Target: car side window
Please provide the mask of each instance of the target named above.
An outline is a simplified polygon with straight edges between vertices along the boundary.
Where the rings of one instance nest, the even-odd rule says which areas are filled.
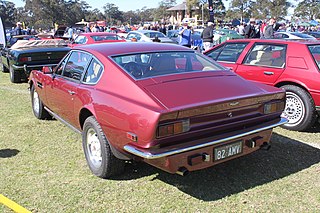
[[[215,50],[207,55],[217,61],[228,62],[230,62],[235,63],[238,59],[240,55],[243,51],[245,47],[246,47],[248,43],[231,43],[223,46],[223,48],[220,48]]]
[[[86,44],[87,40],[88,39],[84,36],[79,36],[75,39],[74,43],[77,44]]]
[[[61,75],[64,67],[65,67],[66,62],[68,57],[65,57],[64,59],[59,65],[56,69],[55,72],[56,75]]]
[[[286,46],[284,45],[264,44],[255,44],[254,46],[249,53],[248,53],[244,62],[244,64],[261,66],[265,66],[276,67],[281,68],[285,66],[286,58]]]
[[[62,73],[62,76],[73,79],[80,80],[82,75],[84,74],[85,69],[89,62],[91,58],[92,57],[88,54],[83,52],[77,51],[73,51],[70,56],[68,60]]]
[[[94,84],[99,80],[101,75],[103,71],[103,66],[95,59],[93,59],[90,63],[89,65],[86,73],[83,80],[85,83]]]

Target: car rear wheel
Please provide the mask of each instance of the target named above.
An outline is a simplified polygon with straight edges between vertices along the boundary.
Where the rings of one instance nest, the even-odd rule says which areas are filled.
[[[10,66],[10,79],[12,83],[21,83],[21,76],[19,72],[19,71],[14,70],[12,66]]]
[[[42,102],[33,84],[31,87],[30,93],[31,95],[32,109],[34,114],[36,118],[43,120],[52,118],[52,116],[46,111]]]
[[[123,172],[124,171],[125,161],[119,159],[114,156],[111,150],[110,145],[108,141],[99,124],[93,116],[89,116],[86,120],[84,124],[82,136],[82,140],[83,146],[84,151],[87,162],[88,165],[93,174],[101,178],[108,178],[114,176]]]
[[[6,73],[10,71],[9,70],[7,67],[6,68],[2,62],[1,64],[1,68],[2,72]]]
[[[313,100],[309,93],[308,93],[303,89],[299,87],[292,85],[287,85],[280,87],[286,90],[286,104],[285,109],[282,115],[288,119],[288,123],[282,126],[285,128],[291,130],[300,131],[304,131],[308,129],[313,126],[317,118],[317,116]]]

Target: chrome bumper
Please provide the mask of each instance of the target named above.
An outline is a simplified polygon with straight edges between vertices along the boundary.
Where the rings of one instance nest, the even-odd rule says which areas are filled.
[[[23,70],[27,73],[28,73],[28,69],[33,68],[41,67],[46,66],[50,67],[58,65],[56,64],[51,64],[35,65],[26,65],[26,64],[22,66],[12,65],[12,66],[14,70]]]
[[[289,121],[285,118],[281,118],[281,120],[277,123],[266,126],[246,132],[228,137],[204,143],[199,144],[194,146],[186,147],[179,149],[175,149],[160,153],[153,153],[149,152],[149,150],[136,147],[129,144],[124,146],[124,150],[134,155],[141,157],[145,159],[154,159],[161,158],[186,152],[202,148],[209,146],[214,145],[221,143],[238,139],[248,135],[271,129],[284,124],[288,122]]]

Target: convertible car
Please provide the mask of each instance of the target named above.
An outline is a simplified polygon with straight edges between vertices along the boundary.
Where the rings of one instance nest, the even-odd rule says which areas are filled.
[[[293,41],[276,39],[241,39],[243,40],[228,41],[211,49],[204,53],[222,65],[229,68],[233,71],[246,79],[285,89],[287,93],[286,98],[286,105],[284,115],[289,121],[283,128],[299,131],[304,131],[312,127],[320,116],[320,42],[308,40]]]
[[[41,70],[44,65],[57,65],[70,49],[65,41],[60,39],[46,39],[44,40],[19,40],[10,48],[5,48],[1,50],[1,64],[3,72],[10,72],[10,78],[11,82],[16,83],[27,81],[29,74],[32,69],[39,69]]]
[[[248,154],[261,148],[268,149],[273,128],[285,123],[286,119],[280,117],[285,105],[285,92],[277,88],[247,81],[203,55],[192,50],[178,45],[154,43],[123,42],[125,43],[96,44],[79,46],[71,50],[55,68],[45,67],[41,70],[32,70],[29,80],[33,113],[39,119],[49,119],[53,116],[67,125],[75,131],[82,134],[82,143],[87,163],[93,174],[102,178],[107,178],[123,172],[126,161],[143,161],[170,173],[184,175],[191,171],[202,169]]]

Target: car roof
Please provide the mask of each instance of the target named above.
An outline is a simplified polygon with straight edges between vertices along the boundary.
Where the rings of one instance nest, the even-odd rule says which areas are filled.
[[[158,52],[169,51],[194,51],[191,49],[180,45],[174,44],[169,44],[154,42],[121,42],[117,43],[106,43],[96,44],[84,45],[78,46],[72,49],[79,50],[81,50],[90,52],[94,54],[100,54],[105,56],[106,57],[113,55],[119,55],[135,53],[150,52],[155,52],[160,51]]]
[[[239,39],[235,40],[231,40],[225,41],[229,43],[240,42],[259,42],[261,43],[266,42],[270,43],[287,44],[293,43],[298,44],[296,43],[305,44],[320,44],[320,42],[316,40],[301,39],[297,40],[293,40],[277,39]]]

